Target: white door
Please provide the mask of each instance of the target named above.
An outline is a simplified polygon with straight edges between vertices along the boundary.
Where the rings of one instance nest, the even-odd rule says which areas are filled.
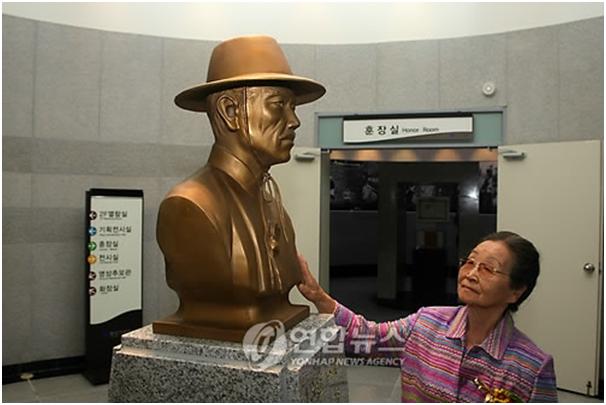
[[[329,171],[327,166],[328,156],[322,155],[320,149],[316,148],[294,147],[291,153],[291,160],[287,163],[273,166],[270,172],[278,184],[282,197],[284,205],[293,223],[298,251],[305,257],[309,264],[310,270],[315,277],[319,279],[324,288],[328,287],[326,281],[328,274],[328,249],[329,237],[327,220],[322,220],[321,215],[328,214],[329,194],[329,185],[321,176],[329,176]],[[315,307],[302,297],[295,286],[288,297],[293,304],[307,304],[315,311]],[[323,271],[319,272],[322,266]]]
[[[497,230],[509,230],[520,234],[533,242],[541,254],[541,271],[536,288],[514,317],[517,326],[545,351],[554,356],[557,384],[559,388],[596,396],[600,361],[601,323],[602,247],[603,224],[602,213],[602,146],[600,141],[586,141],[503,146],[499,148],[498,175],[498,203]],[[586,264],[594,266],[595,271],[583,270]]]

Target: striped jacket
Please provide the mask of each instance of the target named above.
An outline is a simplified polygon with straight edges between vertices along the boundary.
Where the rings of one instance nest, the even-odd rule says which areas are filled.
[[[370,322],[338,303],[335,313],[336,324],[345,327],[345,347],[348,352],[399,359],[401,370],[402,402],[484,402],[484,395],[473,382],[476,377],[489,388],[502,388],[516,395],[525,402],[557,402],[557,391],[552,357],[541,350],[526,336],[516,329],[509,311],[502,319],[481,345],[465,350],[465,336],[468,308],[464,306],[454,307],[426,307],[405,318],[396,321],[380,323]]]

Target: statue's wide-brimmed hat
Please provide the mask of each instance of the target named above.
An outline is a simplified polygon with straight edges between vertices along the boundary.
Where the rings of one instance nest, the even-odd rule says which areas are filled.
[[[179,107],[189,110],[203,112],[207,111],[206,99],[210,94],[231,88],[254,86],[277,86],[290,88],[294,92],[297,105],[311,102],[321,97],[327,90],[319,83],[310,79],[293,75],[285,56],[275,39],[267,36],[245,36],[235,38],[222,42],[214,48],[210,59],[206,83],[184,90],[175,97],[175,102]]]

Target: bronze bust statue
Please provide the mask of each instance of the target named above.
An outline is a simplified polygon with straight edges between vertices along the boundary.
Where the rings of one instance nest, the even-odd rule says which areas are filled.
[[[245,36],[222,42],[213,50],[208,71],[207,82],[182,92],[174,100],[183,109],[208,113],[215,139],[207,164],[187,179],[170,190],[160,206],[157,225],[157,239],[165,258],[167,283],[179,296],[180,304],[176,313],[153,323],[153,331],[157,333],[234,341],[241,341],[248,328],[257,323],[280,319],[289,328],[309,315],[309,307],[289,304],[288,295],[291,288],[301,280],[292,224],[281,202],[279,190],[269,173],[271,165],[287,162],[294,144],[295,130],[300,125],[294,106],[316,100],[325,93],[324,87],[315,81],[293,75],[284,54],[275,40],[264,36]]]

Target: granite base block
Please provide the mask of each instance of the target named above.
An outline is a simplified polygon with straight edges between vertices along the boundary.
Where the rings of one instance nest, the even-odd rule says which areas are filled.
[[[260,346],[266,349],[259,351],[259,344],[244,344],[158,334],[154,334],[150,325],[123,335],[121,345],[114,349],[109,389],[109,402],[348,402],[348,391],[344,356],[341,346],[341,330],[336,326],[332,315],[314,314],[298,324],[270,344]]]

